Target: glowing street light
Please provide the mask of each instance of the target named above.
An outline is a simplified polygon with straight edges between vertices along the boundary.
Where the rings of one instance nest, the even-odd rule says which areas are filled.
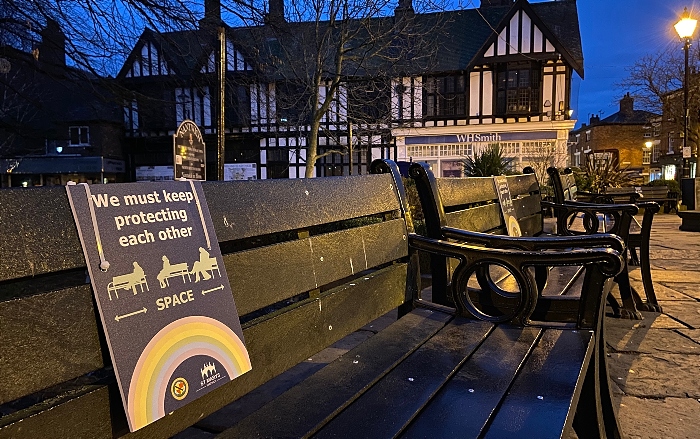
[[[690,172],[688,159],[693,156],[687,148],[688,122],[688,96],[689,70],[688,66],[689,62],[689,50],[691,43],[691,39],[697,24],[697,20],[691,18],[687,8],[684,8],[683,14],[678,22],[674,26],[680,38],[684,43],[684,53],[685,57],[683,91],[683,125],[683,177],[690,177]]]

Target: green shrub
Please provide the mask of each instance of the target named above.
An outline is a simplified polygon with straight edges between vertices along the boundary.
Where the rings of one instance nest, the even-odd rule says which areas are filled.
[[[677,180],[672,180],[658,179],[660,180],[655,180],[648,183],[643,186],[653,187],[658,186],[668,186],[669,192],[673,192],[680,193],[680,186]]]
[[[490,145],[485,149],[472,157],[468,156],[463,161],[464,171],[467,176],[480,176],[482,177],[512,174],[512,158],[503,157],[502,151],[498,143]]]
[[[633,179],[631,174],[627,168],[619,169],[617,158],[605,161],[596,165],[591,157],[587,157],[583,173],[579,172],[575,174],[578,189],[596,193],[603,193],[606,188],[633,186]]]

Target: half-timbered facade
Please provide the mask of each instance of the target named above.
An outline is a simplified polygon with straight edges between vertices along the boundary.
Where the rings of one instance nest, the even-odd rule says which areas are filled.
[[[583,76],[583,61],[575,0],[549,1],[529,4],[526,0],[485,1],[476,9],[442,12],[441,28],[434,33],[435,47],[431,65],[404,63],[399,74],[347,78],[347,84],[340,86],[323,121],[318,140],[320,151],[339,151],[317,161],[315,175],[339,175],[366,172],[368,163],[377,158],[430,162],[438,176],[462,175],[462,160],[496,142],[517,168],[542,160],[558,165],[565,164],[568,133],[574,126],[571,107],[571,84],[573,75]],[[215,175],[218,95],[216,23],[220,22],[219,6],[215,0],[205,0],[206,12],[198,31],[158,33],[146,29],[117,78],[134,93],[124,101],[124,116],[130,162],[136,174],[147,174],[172,163],[172,133],[183,118],[197,122],[206,138],[209,176]],[[226,28],[225,161],[230,178],[295,178],[305,175],[309,127],[303,111],[288,97],[303,94],[280,73],[286,66],[274,56],[262,61],[250,35],[263,33],[264,26],[253,28]],[[410,1],[400,0],[395,19],[405,19],[407,10],[413,23],[435,19],[433,14],[414,14]],[[280,1],[270,3],[270,15],[285,16]],[[319,94],[322,102],[331,83],[321,82]],[[283,45],[285,41],[268,37],[265,44]],[[356,87],[357,82],[373,86]]]
[[[440,71],[430,74],[396,79],[392,98],[395,104],[393,135],[396,141],[399,160],[428,161],[440,176],[461,176],[464,156],[474,154],[491,144],[498,143],[505,156],[512,158],[515,167],[520,168],[544,160],[556,165],[565,165],[568,133],[574,126],[570,97],[573,74],[583,76],[583,63],[575,1],[561,1],[530,4],[524,0],[513,4],[461,11],[455,14],[452,33],[456,36],[446,48]],[[482,41],[469,41],[482,36]]]

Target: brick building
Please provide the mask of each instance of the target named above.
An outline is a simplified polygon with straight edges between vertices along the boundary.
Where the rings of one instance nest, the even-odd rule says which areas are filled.
[[[658,150],[661,137],[660,115],[647,111],[634,109],[634,99],[627,93],[620,101],[620,110],[601,120],[599,116],[591,116],[589,124],[583,123],[579,129],[571,131],[569,138],[569,153],[570,164],[575,167],[584,167],[586,158],[594,161],[596,165],[601,166],[604,162],[613,161],[617,163],[620,169],[626,169],[649,181],[651,172],[650,167],[653,151]]]
[[[40,32],[41,40],[31,53],[7,46],[1,47],[7,71],[0,75],[0,187],[23,187],[47,185],[65,185],[67,181],[98,183],[123,181],[125,170],[121,146],[123,132],[120,109],[106,89],[100,85],[99,78],[66,64],[66,48],[65,37],[57,22],[49,20],[45,28]]]

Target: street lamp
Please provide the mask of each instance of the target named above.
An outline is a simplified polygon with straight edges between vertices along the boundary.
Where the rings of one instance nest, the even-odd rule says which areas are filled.
[[[689,70],[688,66],[689,62],[689,50],[691,43],[691,39],[697,24],[697,20],[691,18],[686,7],[683,14],[678,22],[674,26],[680,38],[684,43],[684,53],[685,57],[684,70],[683,93],[683,177],[689,177],[690,173],[688,160],[692,155],[687,148],[688,120],[688,104]]]

